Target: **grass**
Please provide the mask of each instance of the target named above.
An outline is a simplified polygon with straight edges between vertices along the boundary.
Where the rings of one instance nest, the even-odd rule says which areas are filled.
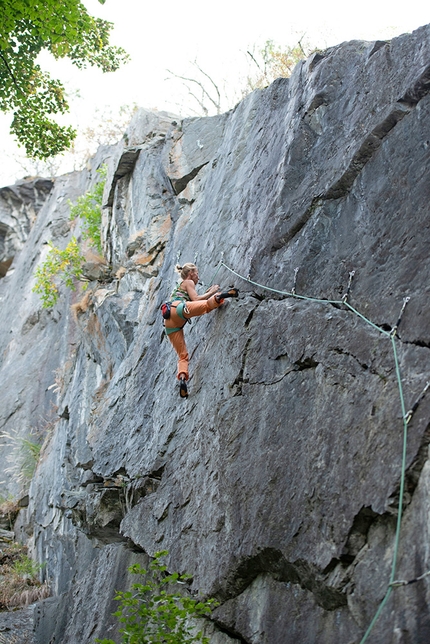
[[[16,543],[10,543],[0,542],[0,610],[10,610],[15,608],[27,606],[32,603],[39,601],[49,596],[50,592],[48,584],[40,582],[39,575],[42,566],[38,564],[28,557],[27,548]]]
[[[27,437],[20,436],[16,430],[0,433],[0,437],[8,441],[5,446],[11,448],[10,452],[7,457],[7,461],[11,464],[4,470],[4,474],[8,474],[25,489],[28,485],[35,471],[40,455],[42,445],[41,438],[38,434],[37,430],[31,429]]]

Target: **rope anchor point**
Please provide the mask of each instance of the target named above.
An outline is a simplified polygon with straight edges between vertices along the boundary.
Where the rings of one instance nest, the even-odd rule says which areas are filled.
[[[425,386],[423,390],[417,399],[414,404],[406,413],[404,417],[404,420],[406,424],[408,424],[412,418],[413,414],[414,414],[425,395],[430,386],[430,381],[428,381]]]
[[[345,303],[346,303],[350,292],[352,281],[353,278],[355,274],[355,270],[353,270],[349,272],[349,276],[347,289],[345,293],[342,298],[342,302]]]
[[[399,326],[401,322],[402,317],[405,310],[406,306],[410,300],[410,296],[406,296],[403,301],[403,304],[397,321],[395,325],[392,329],[389,336],[394,337],[396,334]]]
[[[299,267],[296,267],[294,270],[294,279],[293,286],[291,291],[294,296],[296,293],[296,286],[297,276],[299,269]]]

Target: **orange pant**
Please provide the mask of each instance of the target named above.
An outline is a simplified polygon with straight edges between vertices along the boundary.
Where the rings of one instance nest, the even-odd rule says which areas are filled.
[[[188,369],[189,357],[185,341],[184,332],[182,328],[180,330],[169,335],[168,337],[179,358],[177,375],[178,379],[183,374],[188,381],[189,376]],[[187,319],[203,315],[217,308],[222,304],[224,300],[218,303],[213,295],[207,300],[195,301],[186,303],[186,308],[184,308],[184,315]],[[176,308],[172,307],[170,318],[164,321],[166,328],[174,328],[183,326],[186,322],[176,313]]]

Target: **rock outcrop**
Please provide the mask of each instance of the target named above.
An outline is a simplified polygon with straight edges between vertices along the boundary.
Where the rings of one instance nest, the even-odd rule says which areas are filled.
[[[0,189],[0,277],[4,277],[13,261],[15,254],[21,250],[27,238],[30,229],[41,207],[44,203],[52,188],[52,181],[48,179],[39,179],[22,181],[12,186]]]
[[[98,637],[118,635],[112,600],[114,589],[128,585],[127,566],[166,549],[168,569],[191,573],[190,593],[216,597],[220,603],[205,626],[211,642],[259,644],[359,642],[388,591],[387,601],[367,640],[379,644],[428,642],[430,635],[430,577],[409,585],[389,586],[395,580],[415,580],[429,570],[430,394],[421,395],[430,377],[430,237],[428,212],[430,159],[430,26],[388,42],[349,42],[316,54],[296,67],[292,76],[248,96],[232,111],[213,118],[180,120],[169,114],[139,110],[126,141],[98,153],[91,170],[58,178],[1,283],[1,430],[25,435],[34,427],[46,438],[30,488],[28,509],[21,510],[15,530],[31,543],[54,595],[36,607],[36,638],[39,643],[90,644]],[[84,294],[65,292],[53,311],[44,311],[32,290],[34,269],[45,257],[47,239],[65,244],[71,235],[67,204],[91,186],[102,161],[108,165],[103,222],[104,249],[110,270]],[[202,282],[238,286],[241,298],[196,321],[186,331],[191,358],[190,397],[181,401],[175,382],[175,355],[162,333],[160,306],[170,295],[176,260],[197,262]],[[404,490],[401,482],[404,414],[413,407],[407,426]],[[19,494],[19,485],[10,478],[3,488]],[[6,465],[9,447],[0,450],[1,464]],[[399,501],[404,509],[398,534]]]

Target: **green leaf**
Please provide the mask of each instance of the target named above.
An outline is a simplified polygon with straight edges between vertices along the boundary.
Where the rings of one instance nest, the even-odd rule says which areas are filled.
[[[69,110],[62,84],[42,71],[35,61],[42,50],[49,51],[57,58],[67,57],[80,69],[89,65],[98,67],[104,72],[114,71],[129,59],[124,49],[108,44],[113,24],[90,15],[80,0],[46,0],[42,3],[38,0],[27,0],[23,2],[8,0],[2,0],[0,15],[0,111],[13,113],[12,132],[17,138],[19,144],[24,146],[29,156],[45,159],[69,148],[75,136],[74,130],[69,126],[61,126],[52,118],[57,114],[63,114]]]
[[[120,601],[120,609],[115,614],[124,626],[120,631],[122,635],[122,644],[190,644],[194,642],[204,644],[209,644],[209,639],[203,635],[201,630],[193,634],[193,620],[209,614],[216,603],[214,599],[205,600],[196,600],[186,595],[181,594],[182,589],[180,585],[181,575],[175,572],[166,575],[167,567],[160,562],[160,558],[168,555],[167,550],[156,554],[147,571],[137,563],[127,569],[130,573],[141,576],[142,580],[131,585],[132,591],[121,591],[116,593],[115,599]],[[159,590],[162,583],[165,587]],[[104,640],[101,644],[109,644]]]

